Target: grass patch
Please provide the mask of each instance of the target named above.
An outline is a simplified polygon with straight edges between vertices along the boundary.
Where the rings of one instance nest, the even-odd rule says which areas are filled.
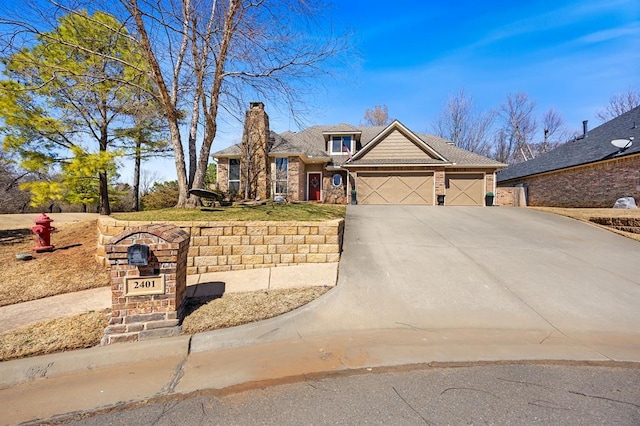
[[[320,221],[343,218],[347,208],[343,205],[299,203],[283,204],[272,204],[263,205],[238,205],[227,207],[223,207],[196,209],[166,209],[150,211],[123,213],[115,213],[111,215],[114,219],[130,221]]]
[[[55,295],[111,285],[108,270],[95,261],[97,238],[97,228],[96,221],[78,223],[58,225],[58,231],[53,233],[51,239],[56,248],[53,252],[36,253],[31,250],[35,243],[35,238],[27,229],[9,230],[0,230],[0,292],[0,306],[9,305]],[[34,259],[29,261],[18,261],[15,256],[22,253],[33,255]]]
[[[104,328],[108,325],[109,318],[107,310],[100,312],[92,312],[33,324],[14,330],[0,334],[0,362],[8,360],[90,347],[98,345],[103,335]]]
[[[290,311],[310,302],[328,291],[330,287],[308,287],[304,288],[280,289],[265,291],[234,293],[227,294],[213,300],[204,298],[199,299],[195,298],[188,301],[187,315],[182,324],[182,333],[189,334],[235,326],[270,318]]]
[[[331,287],[306,287],[299,288],[227,294],[222,297],[214,299],[201,298],[189,299],[187,303],[187,314],[183,322],[182,334],[191,334],[244,324],[270,318],[288,312],[308,303],[328,291]],[[109,310],[93,312],[36,323],[0,334],[0,361],[61,352],[92,347],[99,345],[105,328],[109,324]]]
[[[618,218],[622,217],[627,218],[640,218],[640,209],[624,209],[602,208],[568,208],[546,207],[528,207],[537,210],[569,217],[574,219],[590,223],[595,226],[598,226],[608,230],[638,241],[640,241],[640,234],[636,234],[629,232],[621,231],[614,228],[596,224],[590,221],[590,219],[595,217],[604,218]]]

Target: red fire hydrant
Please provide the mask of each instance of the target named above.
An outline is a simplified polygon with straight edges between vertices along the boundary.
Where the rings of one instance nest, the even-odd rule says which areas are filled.
[[[36,226],[32,227],[30,231],[36,235],[36,245],[32,248],[36,252],[52,251],[54,247],[50,242],[50,236],[51,232],[56,231],[56,228],[49,225],[54,221],[44,213],[43,213],[35,219]]]

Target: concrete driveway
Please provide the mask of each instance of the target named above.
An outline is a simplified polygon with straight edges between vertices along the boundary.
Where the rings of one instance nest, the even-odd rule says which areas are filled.
[[[282,340],[341,334],[352,339],[365,332],[399,344],[402,336],[438,344],[457,342],[479,348],[486,344],[497,348],[512,343],[522,346],[519,357],[577,359],[640,359],[640,244],[605,230],[571,219],[528,209],[396,206],[349,206],[337,288],[303,308],[273,320],[194,336],[192,350],[197,352],[211,349]]]

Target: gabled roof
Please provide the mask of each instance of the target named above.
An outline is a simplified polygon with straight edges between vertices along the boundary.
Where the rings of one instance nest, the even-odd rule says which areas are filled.
[[[632,110],[601,125],[587,132],[587,136],[570,141],[536,158],[509,167],[498,172],[498,183],[576,166],[589,164],[613,159],[640,153],[640,106]],[[636,139],[628,149],[622,151],[611,144],[613,139],[628,139],[632,137]]]
[[[453,164],[473,167],[478,166],[501,167],[506,165],[490,159],[456,147],[451,142],[433,135],[414,133],[397,120],[388,126],[354,126],[346,124],[312,126],[299,132],[286,131],[280,134],[271,131],[271,148],[268,155],[275,156],[298,155],[306,160],[327,162],[329,166],[340,167],[348,163],[354,165],[364,165],[366,161],[358,159],[364,156],[363,152],[370,150],[394,130],[400,131],[424,151],[429,153],[430,158],[407,158],[402,161],[394,160],[388,160],[384,164]],[[327,140],[333,134],[348,134],[349,132],[356,136],[356,152],[350,160],[348,155],[338,155],[330,156],[327,151]],[[239,143],[214,153],[212,157],[219,158],[241,157],[241,144]],[[369,159],[366,164],[377,165],[381,161]]]
[[[419,137],[400,122],[395,119],[391,124],[386,127],[369,141],[363,143],[363,148],[356,153],[353,158],[345,163],[345,167],[353,165],[379,164],[381,161],[385,164],[431,164],[446,163],[447,159],[426,143]],[[371,153],[376,147],[385,142],[386,138],[394,132],[398,132],[403,136],[404,146],[411,146],[414,152],[418,153],[418,157],[414,155],[408,158],[399,158],[397,157],[385,159],[367,159],[367,155]]]

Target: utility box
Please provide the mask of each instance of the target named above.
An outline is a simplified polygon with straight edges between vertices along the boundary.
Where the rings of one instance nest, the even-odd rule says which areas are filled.
[[[189,234],[176,226],[165,224],[153,224],[129,228],[113,237],[105,247],[111,270],[112,312],[109,325],[106,327],[101,344],[105,345],[113,343],[145,340],[176,335],[180,333],[180,327],[186,296],[186,283],[187,257],[190,238]]]

